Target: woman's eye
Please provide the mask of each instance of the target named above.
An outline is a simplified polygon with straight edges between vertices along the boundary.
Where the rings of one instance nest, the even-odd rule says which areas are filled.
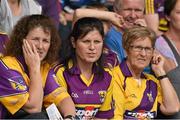
[[[83,41],[83,43],[90,43],[88,42],[90,41],[87,40]]]
[[[38,41],[40,39],[36,38],[32,38],[31,40]]]
[[[43,40],[44,42],[49,43],[51,42],[48,40]]]

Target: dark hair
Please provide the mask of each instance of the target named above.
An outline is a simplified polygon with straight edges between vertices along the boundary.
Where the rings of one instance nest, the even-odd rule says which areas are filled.
[[[94,4],[89,5],[85,8],[94,9],[106,11],[108,11],[108,9],[105,5],[105,4],[98,3],[94,3]]]
[[[86,18],[82,18],[76,21],[74,25],[73,29],[69,37],[69,39],[68,39],[64,42],[63,43],[61,48],[63,48],[60,51],[60,63],[63,63],[66,69],[68,69],[68,62],[71,58],[73,61],[75,65],[76,63],[75,49],[74,49],[72,44],[71,41],[73,39],[75,43],[78,39],[85,37],[89,32],[90,32],[94,30],[97,30],[101,35],[103,39],[104,37],[104,31],[102,22],[98,19],[97,18],[85,17]],[[97,65],[101,67],[100,68],[99,73],[103,68],[103,61],[102,54],[100,58],[97,62],[99,64]]]
[[[177,0],[165,0],[164,3],[164,14],[168,16],[169,16],[171,12],[174,8],[177,2]]]
[[[26,16],[20,19],[14,27],[14,28],[11,35],[10,36],[10,41],[7,46],[7,50],[5,55],[13,56],[17,57],[18,56],[22,56],[23,54],[22,48],[23,40],[24,39],[25,39],[28,33],[35,28],[40,27],[45,31],[43,32],[50,32],[51,38],[49,51],[48,51],[47,55],[43,61],[45,61],[51,64],[56,61],[58,57],[58,53],[60,45],[60,40],[59,35],[53,22],[49,17],[41,15],[28,15],[30,16]]]
[[[154,31],[146,27],[139,26],[135,26],[131,28],[126,30],[125,31],[123,34],[123,43],[122,41],[123,47],[126,51],[127,50],[129,49],[132,43],[140,38],[142,39],[149,38],[151,40],[152,46],[153,47],[154,47],[156,38],[156,35]]]

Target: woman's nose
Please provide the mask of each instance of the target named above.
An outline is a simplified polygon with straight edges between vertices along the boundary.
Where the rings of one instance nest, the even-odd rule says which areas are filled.
[[[36,46],[37,48],[42,49],[43,45],[42,41],[39,41],[37,45]]]
[[[95,48],[94,43],[90,43],[90,49],[93,50]]]

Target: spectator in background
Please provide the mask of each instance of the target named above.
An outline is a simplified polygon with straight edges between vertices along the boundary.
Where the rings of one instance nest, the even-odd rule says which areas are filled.
[[[26,15],[37,14],[41,14],[41,6],[38,4],[33,0],[1,0],[0,3],[0,28],[1,30],[9,35],[11,32],[14,26],[20,18]]]
[[[65,43],[63,46],[64,49],[61,52],[65,53],[60,59],[61,64],[54,69],[59,80],[59,84],[65,87],[72,98],[75,104],[76,110],[76,115],[81,119],[94,119],[98,118],[105,119],[109,119],[113,117],[112,99],[113,81],[113,77],[111,71],[107,68],[104,67],[103,54],[102,54],[104,43],[103,38],[104,40],[104,32],[103,25],[101,21],[95,18],[91,18],[87,17],[88,18],[82,18],[76,21],[75,23],[69,39]]]
[[[57,59],[57,53],[60,46],[59,45],[60,40],[56,29],[52,21],[48,17],[40,15],[30,15],[32,16],[27,16],[20,19],[14,28],[10,37],[10,41],[7,47],[7,51],[4,57],[3,56],[0,60],[0,118],[17,119],[47,119],[47,116],[45,112],[42,112],[43,109],[47,107],[53,103],[55,103],[60,111],[64,118],[71,116],[75,115],[75,109],[74,104],[72,100],[65,89],[57,84],[56,77],[53,71],[49,71],[52,65]]]
[[[144,8],[145,10],[144,1],[142,0],[115,0],[114,5],[114,11],[121,16],[122,16],[123,20],[120,19],[120,21],[122,25],[119,32],[113,26],[107,35],[105,41],[108,47],[114,51],[118,54],[119,61],[121,62],[125,57],[126,56],[123,49],[122,44],[122,34],[124,29],[129,28],[137,24],[141,26],[146,26],[146,24],[144,18]]]
[[[95,10],[89,9],[77,9],[75,12],[74,17],[75,21],[80,18],[83,17],[89,16],[90,17],[94,17],[98,18],[102,20],[106,20],[111,22],[116,26],[111,27],[111,28],[107,34],[106,38],[105,39],[105,44],[113,51],[118,55],[119,61],[120,62],[124,59],[126,55],[125,54],[122,45],[122,33],[124,30],[125,29],[133,26],[137,24],[142,26],[146,26],[146,23],[144,17],[144,8],[145,10],[144,1],[142,0],[115,0],[114,5],[114,11],[116,12],[102,11]],[[119,28],[116,28],[117,27]]]
[[[4,55],[6,47],[6,45],[9,40],[8,35],[7,34],[0,31],[0,57]]]
[[[154,32],[146,27],[137,27],[133,27],[125,31],[123,35],[123,46],[126,52],[127,56],[125,60],[121,62],[121,64],[114,69],[114,76],[116,76],[115,80],[116,82],[114,86],[114,94],[113,98],[115,99],[115,119],[141,119],[139,120],[148,119],[154,119],[157,114],[157,109],[159,105],[161,112],[167,115],[172,115],[180,110],[180,104],[176,93],[166,74],[166,72],[163,67],[165,64],[163,56],[162,56],[154,50],[154,46],[156,38],[156,36]],[[144,68],[151,63],[152,65],[152,69],[157,77],[143,72]]]
[[[180,100],[180,34],[179,36],[180,30],[180,17],[179,13],[180,9],[180,1],[178,0],[165,0],[164,5],[164,10],[166,17],[168,21],[169,28],[167,32],[166,32],[161,36],[157,38],[156,43],[156,48],[160,53],[166,57],[167,57],[166,62],[166,63],[164,66],[165,69],[169,78],[177,93]],[[176,115],[168,117],[169,116],[160,116],[160,118],[164,118],[166,119],[171,118],[176,119],[180,119],[180,113],[179,111]]]
[[[59,3],[59,0],[35,0],[41,5],[42,9],[42,15],[45,15],[51,17],[53,19],[57,29],[59,28],[59,16],[61,9],[61,7]]]
[[[104,3],[103,1],[105,0],[74,0],[76,1],[72,0],[60,0],[62,7],[62,12],[60,14],[60,27],[59,32],[63,42],[65,40],[68,38],[70,31],[71,33],[72,28],[72,24],[74,11],[78,8],[84,8],[92,4],[97,3]]]
[[[157,36],[159,36],[164,32],[168,30],[168,26],[167,23],[168,23],[165,17],[164,12],[164,0],[145,0],[146,9],[145,10],[145,17],[147,24],[147,26],[156,32]]]

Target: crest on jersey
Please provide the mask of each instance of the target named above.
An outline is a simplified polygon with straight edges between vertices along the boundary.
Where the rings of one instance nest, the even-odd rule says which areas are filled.
[[[26,90],[27,88],[27,86],[23,84],[24,82],[22,78],[17,78],[16,81],[15,81],[11,79],[7,79],[9,80],[11,85],[13,89],[20,90]],[[18,81],[18,82],[17,83],[17,81]]]
[[[154,100],[152,95],[152,91],[149,92],[151,93],[147,93],[148,98],[150,102],[153,102]]]
[[[100,91],[98,93],[100,97],[100,101],[103,102],[104,102],[105,97],[106,95],[106,91],[104,90]]]

